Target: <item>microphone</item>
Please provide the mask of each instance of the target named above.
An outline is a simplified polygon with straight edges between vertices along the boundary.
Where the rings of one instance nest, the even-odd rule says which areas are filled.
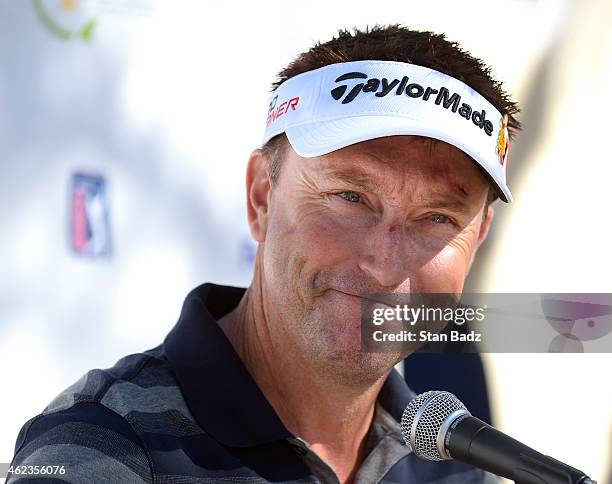
[[[500,476],[513,480],[518,484],[597,484],[584,473],[548,456],[542,454],[497,430],[479,419],[472,416],[460,400],[454,394],[444,391],[428,391],[417,396],[407,406],[402,416],[401,424],[404,440],[418,457],[429,460],[438,461],[455,459]]]

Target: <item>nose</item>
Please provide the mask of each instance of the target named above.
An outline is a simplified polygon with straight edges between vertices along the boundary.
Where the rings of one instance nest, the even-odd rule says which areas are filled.
[[[389,288],[396,288],[404,285],[410,278],[411,270],[405,231],[403,225],[395,223],[388,223],[371,229],[365,241],[365,251],[359,261],[359,268],[377,280],[382,287]]]

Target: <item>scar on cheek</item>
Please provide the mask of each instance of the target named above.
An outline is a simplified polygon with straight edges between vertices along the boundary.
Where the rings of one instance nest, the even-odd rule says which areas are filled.
[[[400,228],[399,227],[398,225],[391,225],[389,228],[389,233],[392,233]]]

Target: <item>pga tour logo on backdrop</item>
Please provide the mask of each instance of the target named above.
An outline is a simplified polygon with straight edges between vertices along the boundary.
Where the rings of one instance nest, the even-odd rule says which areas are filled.
[[[75,254],[90,256],[96,258],[111,256],[111,235],[109,219],[109,202],[106,189],[106,179],[100,175],[76,173],[72,177],[72,183],[70,197],[70,240],[72,249]]]
[[[409,83],[409,76],[404,76],[400,79],[375,78],[361,72],[348,72],[335,79],[334,83],[342,83],[330,91],[331,96],[342,104],[347,104],[351,102],[363,93],[370,93],[376,97],[381,98],[391,95],[406,95],[412,98],[424,101],[433,100],[434,104],[438,105],[457,114],[467,120],[471,120],[473,124],[484,131],[488,136],[492,136],[494,128],[493,123],[486,117],[486,110],[474,110],[468,103],[461,103],[461,96],[458,92],[452,93],[445,87],[434,88],[429,86],[423,86],[417,83]],[[350,88],[346,81],[354,81],[359,81]]]

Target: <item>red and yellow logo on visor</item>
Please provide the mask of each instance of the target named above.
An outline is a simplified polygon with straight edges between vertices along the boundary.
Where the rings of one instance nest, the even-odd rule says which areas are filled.
[[[497,141],[496,153],[498,154],[500,164],[504,166],[507,160],[509,148],[508,118],[508,114],[504,114],[504,115],[500,122],[500,130]]]

